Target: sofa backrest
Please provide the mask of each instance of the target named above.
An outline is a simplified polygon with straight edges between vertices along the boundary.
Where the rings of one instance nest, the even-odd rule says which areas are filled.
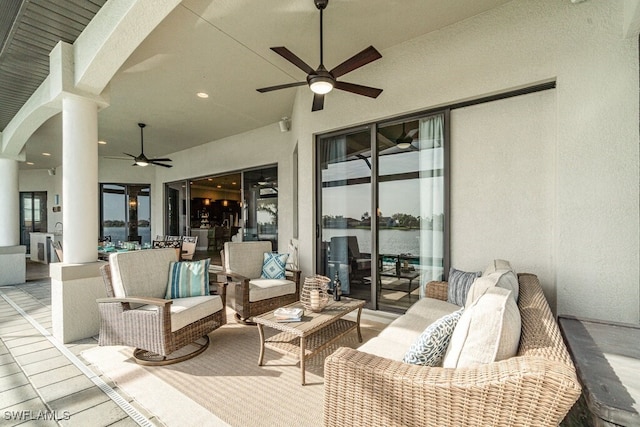
[[[575,371],[573,363],[563,340],[557,323],[550,309],[536,275],[519,273],[518,278],[520,285],[520,292],[518,304],[520,310],[522,327],[520,343],[517,356],[536,356],[560,362],[571,367]]]
[[[168,279],[170,263],[178,260],[175,249],[167,248],[165,249],[154,249],[115,253],[110,255],[109,260],[111,272],[111,280],[115,297],[138,296],[161,298],[165,297]]]
[[[224,266],[225,270],[253,279],[261,276],[264,257],[264,252],[272,252],[272,246],[270,241],[252,241],[248,242],[225,242],[224,247]]]

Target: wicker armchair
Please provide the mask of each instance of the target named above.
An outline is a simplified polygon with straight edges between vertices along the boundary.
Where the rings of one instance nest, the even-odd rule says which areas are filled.
[[[223,267],[224,271],[218,274],[226,276],[229,288],[229,303],[236,313],[236,319],[243,323],[250,323],[252,317],[299,300],[300,292],[300,270],[287,270],[285,279],[262,279],[261,275],[264,257],[264,253],[272,251],[271,241],[251,241],[249,242],[226,242],[222,253]]]
[[[165,299],[170,262],[178,260],[175,249],[168,248],[118,253],[110,255],[110,263],[101,267],[106,289],[107,298],[97,299],[101,320],[99,345],[123,345],[135,347],[134,356],[136,362],[146,365],[165,365],[189,359],[203,352],[209,345],[208,334],[226,323],[225,301],[226,297],[226,284],[220,284],[217,291],[218,295],[199,296],[169,300]]]
[[[364,425],[369,426],[557,426],[578,398],[581,390],[572,361],[564,344],[557,324],[550,310],[536,276],[529,274],[519,274],[520,295],[518,303],[522,322],[520,345],[516,356],[505,360],[471,368],[449,369],[408,364],[348,348],[341,348],[325,359],[324,426]],[[427,285],[427,296],[446,300],[446,282],[432,282]]]

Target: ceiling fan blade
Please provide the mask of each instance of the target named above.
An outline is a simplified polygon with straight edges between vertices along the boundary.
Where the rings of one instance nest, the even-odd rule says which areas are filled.
[[[149,164],[151,164],[168,168],[174,167],[172,165],[162,164],[164,163],[159,163],[153,160],[151,160],[150,159]]]
[[[284,84],[280,85],[263,88],[257,89],[257,91],[263,93],[276,90],[282,89],[299,86],[307,85],[307,82],[298,82],[294,83]]]
[[[150,161],[154,162],[159,161],[173,161],[169,158],[152,158],[154,159],[150,159]]]
[[[313,102],[312,107],[312,112],[322,110],[324,105],[324,94],[314,94]]]
[[[331,70],[330,73],[336,78],[348,73],[369,63],[381,58],[382,56],[373,46],[369,46],[369,47],[358,53],[345,61]]]
[[[285,47],[271,47],[270,49],[278,54],[290,62],[295,65],[307,74],[312,74],[316,71],[312,68],[297,56]]]
[[[387,137],[381,133],[379,132],[377,133],[379,141],[390,147],[395,147],[396,144]]]
[[[377,98],[383,90],[381,89],[365,86],[344,82],[336,82],[335,88],[338,89],[357,94],[373,98]]]
[[[123,154],[127,155],[134,158],[139,157],[128,153],[124,153],[123,151]]]

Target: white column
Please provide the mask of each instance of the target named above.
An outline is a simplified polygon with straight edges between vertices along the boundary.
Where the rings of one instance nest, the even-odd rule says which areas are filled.
[[[20,244],[20,225],[19,220],[20,216],[19,201],[18,170],[18,161],[10,159],[0,158],[0,247],[16,246]]]
[[[94,101],[84,98],[73,96],[65,96],[62,101],[63,177],[62,193],[63,231],[63,264],[77,264],[93,262],[97,261],[97,240],[99,235],[98,188],[98,128],[97,117],[98,107]]]

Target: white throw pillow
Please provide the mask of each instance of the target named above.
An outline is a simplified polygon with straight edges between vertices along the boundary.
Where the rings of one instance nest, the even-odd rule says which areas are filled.
[[[486,275],[493,273],[500,270],[508,270],[514,272],[514,274],[516,273],[514,269],[512,267],[509,261],[500,259],[496,259],[483,271],[483,276]]]
[[[519,285],[518,280],[514,272],[509,270],[498,270],[498,271],[485,275],[476,279],[471,286],[467,294],[467,298],[465,304],[465,308],[468,308],[489,289],[493,287],[499,287],[511,291],[515,302],[517,303],[519,296]]]
[[[443,367],[450,368],[472,367],[481,364],[485,364],[509,358],[515,356],[517,352],[520,338],[521,326],[520,314],[515,300],[510,296],[511,291],[497,287],[491,287],[473,305],[464,311],[454,330],[453,334],[443,361]]]

